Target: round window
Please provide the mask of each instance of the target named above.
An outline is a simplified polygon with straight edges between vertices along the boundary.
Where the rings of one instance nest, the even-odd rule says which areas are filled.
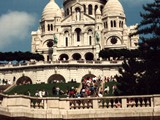
[[[116,44],[118,40],[117,39],[116,37],[112,37],[111,39],[111,43],[114,44]]]
[[[53,47],[53,41],[48,41],[47,44],[48,47]]]

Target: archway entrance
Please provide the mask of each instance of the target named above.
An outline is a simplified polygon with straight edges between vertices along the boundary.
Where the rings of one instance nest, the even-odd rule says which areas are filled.
[[[82,77],[82,80],[86,79],[89,80],[91,78],[97,77],[95,75],[91,74],[86,74],[86,75]]]
[[[74,60],[80,60],[81,59],[81,55],[78,53],[74,53],[72,56]]]
[[[18,85],[28,84],[32,84],[32,80],[28,77],[27,76],[23,76],[19,78],[16,83]]]
[[[61,54],[59,58],[59,60],[68,60],[69,58],[67,54]]]
[[[51,76],[50,76],[48,80],[48,83],[64,83],[65,82],[65,78],[61,75],[59,74],[55,74]]]
[[[85,59],[88,60],[93,60],[94,58],[94,57],[93,53],[89,52],[85,54]]]

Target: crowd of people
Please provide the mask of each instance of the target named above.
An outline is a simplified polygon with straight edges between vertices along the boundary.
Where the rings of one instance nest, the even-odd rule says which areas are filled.
[[[116,83],[116,79],[115,78],[111,76],[112,77],[91,77],[83,78],[82,81],[80,88],[76,88],[73,86],[68,90],[64,91],[59,88],[54,86],[52,90],[53,95],[57,95],[57,96],[61,95],[65,95],[70,98],[74,98],[89,97],[103,97],[103,95],[106,95],[110,93],[110,90],[112,91],[111,93],[114,94],[117,88],[117,86],[116,85],[110,86],[105,86],[104,83],[111,82],[115,81]]]
[[[0,79],[0,85],[9,85],[13,84],[11,80],[5,79]]]
[[[102,96],[112,93],[110,94],[114,94],[117,89],[117,87],[116,85],[110,86],[108,86],[104,83],[114,82],[112,81],[117,82],[115,78],[116,77],[110,76],[112,77],[103,77],[97,76],[99,77],[88,77],[82,78],[81,83],[79,87],[79,88],[74,87],[76,86],[72,86],[66,90],[63,89],[63,90],[59,87],[55,85],[52,89],[52,93],[51,93],[47,91],[38,89],[31,95],[30,90],[29,90],[24,94],[27,95],[31,96],[34,95],[36,97],[41,97],[54,96],[58,96],[62,95],[66,96],[70,98],[74,98],[91,97],[104,97]],[[11,80],[0,79],[0,85],[4,85],[13,84],[13,80],[11,83]],[[71,79],[71,81],[69,82],[76,83],[76,79]]]

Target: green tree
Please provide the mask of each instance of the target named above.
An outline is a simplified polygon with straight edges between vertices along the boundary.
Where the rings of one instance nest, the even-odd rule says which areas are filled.
[[[117,76],[117,81],[121,84],[117,87],[121,90],[121,95],[144,94],[160,94],[160,88],[159,90],[160,82],[160,1],[158,0],[154,0],[154,2],[153,3],[149,3],[143,6],[143,8],[145,11],[145,13],[140,13],[142,20],[138,26],[137,28],[137,32],[131,35],[141,34],[140,35],[141,42],[139,45],[139,50],[141,55],[136,59],[132,59],[130,58],[126,60],[123,64],[121,69],[119,70],[120,74],[121,75]]]

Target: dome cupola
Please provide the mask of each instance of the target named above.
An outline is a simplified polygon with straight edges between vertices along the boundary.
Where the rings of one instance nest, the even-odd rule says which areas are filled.
[[[60,8],[59,7],[55,2],[55,0],[50,0],[50,1],[45,7],[42,14],[42,21],[47,20],[54,19],[54,17],[62,17],[62,13]]]
[[[120,0],[108,0],[108,1],[104,7],[103,12],[103,17],[115,16],[119,17],[117,16],[124,17],[125,17],[124,11],[122,6],[120,2],[118,1]]]

